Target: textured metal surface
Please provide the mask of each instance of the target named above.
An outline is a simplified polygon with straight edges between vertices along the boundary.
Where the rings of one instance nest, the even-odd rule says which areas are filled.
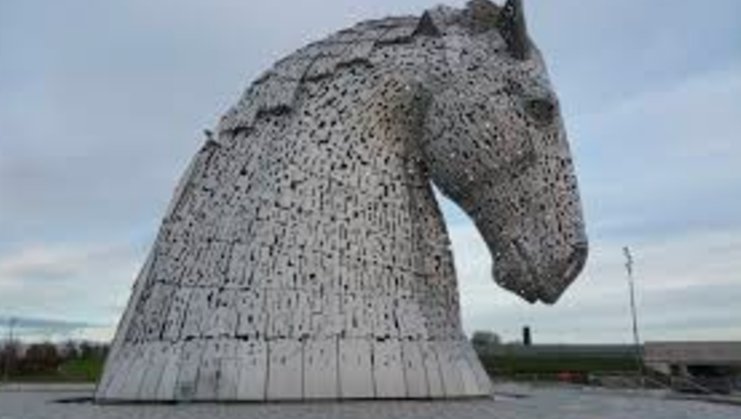
[[[580,270],[586,256],[586,242],[572,165],[556,102],[541,57],[525,36],[520,2],[513,1],[502,9],[486,1],[472,1],[463,11],[439,6],[419,16],[368,21],[307,46],[285,58],[255,81],[223,119],[190,165],[177,188],[150,255],[138,277],[96,393],[98,400],[251,400],[463,397],[489,394],[490,382],[461,330],[457,287],[449,239],[430,182],[469,212],[492,251],[497,282],[531,301],[554,302]]]

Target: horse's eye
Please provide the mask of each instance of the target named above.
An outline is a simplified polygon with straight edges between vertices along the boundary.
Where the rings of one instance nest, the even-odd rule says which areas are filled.
[[[552,101],[545,99],[531,99],[526,104],[526,110],[533,119],[540,124],[547,125],[553,122],[556,115],[556,106]]]

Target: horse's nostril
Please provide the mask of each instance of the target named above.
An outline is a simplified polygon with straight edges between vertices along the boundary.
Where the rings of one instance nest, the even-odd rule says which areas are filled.
[[[533,99],[527,102],[526,109],[529,115],[537,122],[544,125],[550,124],[554,120],[556,113],[556,107],[554,103],[547,99]]]

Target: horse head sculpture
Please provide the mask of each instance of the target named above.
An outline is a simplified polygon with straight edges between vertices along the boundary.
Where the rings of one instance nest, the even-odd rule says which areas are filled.
[[[528,37],[520,1],[510,1],[502,10],[487,1],[472,1],[462,17],[469,23],[463,27],[440,24],[451,32],[432,30],[434,19],[423,20],[427,33],[449,39],[445,53],[447,68],[432,85],[432,98],[426,115],[421,144],[432,180],[470,215],[488,245],[494,260],[494,280],[529,301],[555,302],[581,270],[587,256],[587,245],[575,175],[556,96],[550,85],[542,57]]]
[[[586,259],[587,245],[573,168],[557,101],[538,50],[527,36],[521,2],[510,0],[503,8],[484,0],[473,0],[462,10],[437,6],[418,17],[400,17],[364,22],[294,52],[258,78],[223,117],[179,182],[152,250],[137,279],[96,392],[97,401],[248,400],[465,397],[489,394],[491,384],[462,330],[450,241],[431,183],[469,213],[492,253],[495,281],[529,301],[554,302],[579,273]]]

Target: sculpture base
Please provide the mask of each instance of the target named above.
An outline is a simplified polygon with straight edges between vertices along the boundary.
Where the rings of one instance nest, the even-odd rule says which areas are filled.
[[[158,402],[215,401],[273,401],[359,399],[420,399],[489,396],[492,384],[467,340],[443,341],[405,341],[390,339],[335,338],[309,340],[281,339],[267,341],[224,339],[201,339],[184,342],[152,342],[124,346],[116,353],[112,353],[104,375],[96,391],[95,401],[104,403],[141,401]]]

